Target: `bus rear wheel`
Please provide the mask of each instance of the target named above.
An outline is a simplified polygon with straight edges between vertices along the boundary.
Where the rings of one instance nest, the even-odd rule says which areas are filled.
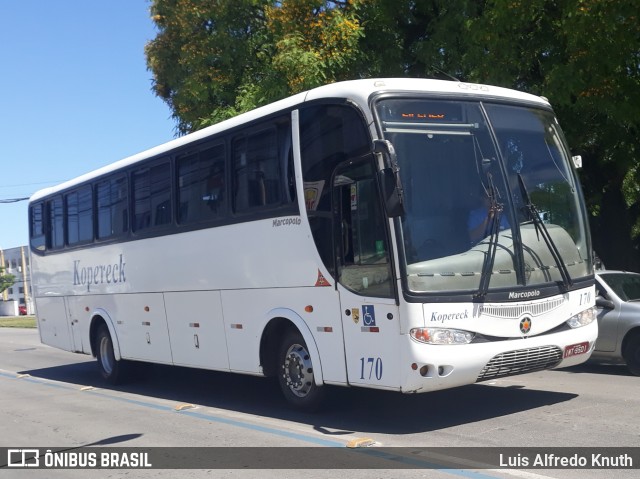
[[[296,331],[289,331],[285,336],[281,344],[278,357],[278,381],[286,400],[297,409],[308,411],[314,411],[320,406],[325,395],[325,388],[316,385],[314,375],[312,361],[305,342],[300,333]]]
[[[122,360],[118,361],[115,357],[112,338],[106,325],[101,325],[98,330],[96,338],[96,355],[99,369],[102,376],[108,383],[115,385],[121,383],[125,377],[126,367],[125,361]]]

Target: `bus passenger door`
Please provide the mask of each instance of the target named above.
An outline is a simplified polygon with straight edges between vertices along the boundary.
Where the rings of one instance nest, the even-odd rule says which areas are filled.
[[[399,347],[400,331],[398,307],[395,300],[385,215],[381,205],[372,157],[365,160],[349,162],[338,168],[333,178],[334,248],[337,259],[337,273],[344,335],[348,382],[353,385],[396,389],[400,387],[399,360],[400,356]]]

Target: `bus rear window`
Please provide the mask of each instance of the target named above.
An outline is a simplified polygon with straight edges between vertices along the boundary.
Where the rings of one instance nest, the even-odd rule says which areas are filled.
[[[40,251],[45,251],[45,242],[44,217],[45,219],[44,210],[44,203],[37,203],[32,205],[30,211],[30,243],[33,250]]]

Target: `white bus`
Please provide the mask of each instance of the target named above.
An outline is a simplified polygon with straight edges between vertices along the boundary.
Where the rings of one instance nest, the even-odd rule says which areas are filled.
[[[319,404],[327,385],[358,386],[413,393],[437,390],[538,370],[576,365],[590,357],[597,334],[592,256],[584,203],[569,151],[549,103],[544,98],[492,86],[421,79],[353,80],[320,87],[238,116],[35,194],[29,207],[33,291],[42,343],[70,351],[94,355],[106,381],[119,382],[130,360],[277,377],[286,399],[296,407],[312,409]]]

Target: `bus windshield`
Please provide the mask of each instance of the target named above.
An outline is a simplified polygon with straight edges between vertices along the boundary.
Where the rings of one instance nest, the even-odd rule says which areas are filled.
[[[377,101],[376,108],[384,138],[392,142],[397,154],[404,194],[404,214],[400,220],[406,283],[410,291],[418,293],[436,293],[448,291],[470,291],[483,296],[488,289],[522,287],[558,283],[568,287],[573,279],[587,276],[591,271],[586,222],[564,137],[552,111],[523,105],[488,102],[396,98]]]

